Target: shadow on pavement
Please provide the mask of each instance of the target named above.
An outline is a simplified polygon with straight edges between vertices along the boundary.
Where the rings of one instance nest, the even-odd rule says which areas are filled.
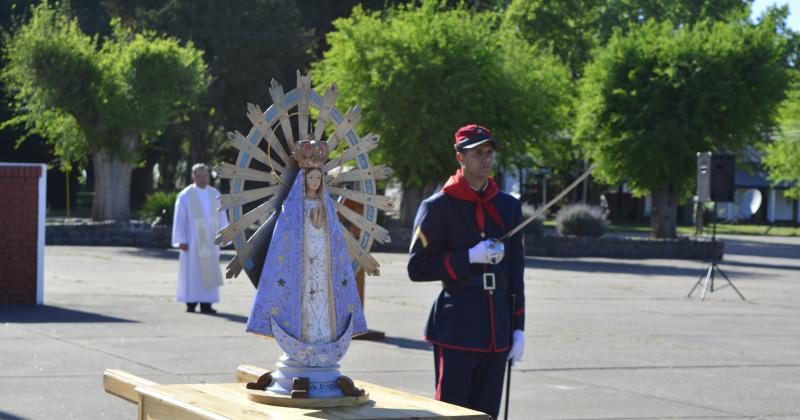
[[[379,343],[393,345],[397,347],[409,349],[424,350],[431,350],[432,346],[429,342],[422,340],[417,340],[399,337],[393,337],[387,336],[382,340],[370,340],[376,343]],[[204,315],[226,319],[233,322],[246,323],[249,317],[235,314],[217,312],[217,314],[207,314],[197,313],[197,315]]]
[[[633,260],[621,259],[617,260],[589,261],[573,259],[558,259],[535,257],[526,257],[525,264],[527,268],[554,270],[623,274],[692,277],[697,277],[706,268],[707,262],[696,261],[697,267],[679,267],[671,265],[654,265],[650,259],[648,263],[640,263]],[[737,271],[735,275],[750,275],[753,273]]]
[[[133,256],[148,258],[154,258],[179,261],[179,250],[176,248],[130,248],[123,251],[123,252]],[[228,263],[235,254],[235,253],[227,249],[223,249],[219,259],[220,262]]]
[[[45,305],[0,305],[0,322],[25,323],[135,323],[139,321],[131,320],[65,308]]]
[[[756,263],[736,261],[726,261],[724,260],[719,262],[720,266],[750,267],[755,268],[775,270],[787,270],[800,271],[800,265],[790,265],[776,264]]]
[[[9,420],[25,420],[28,418],[17,416],[2,410],[0,410],[0,419]]]
[[[783,244],[762,242],[738,239],[722,239],[725,244],[725,255],[737,255],[756,256],[774,258],[797,258],[800,254],[800,244]]]
[[[206,314],[197,312],[198,315],[205,315],[220,318],[226,319],[233,322],[246,323],[249,317],[245,316],[236,314],[225,313],[219,312],[215,314]]]
[[[399,337],[394,337],[386,336],[384,340],[377,340],[373,342],[380,343],[389,344],[398,347],[407,349],[424,350],[431,350],[432,346],[429,342],[422,340],[417,340]]]

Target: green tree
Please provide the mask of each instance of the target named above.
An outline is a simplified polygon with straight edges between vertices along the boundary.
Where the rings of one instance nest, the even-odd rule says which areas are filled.
[[[460,126],[469,123],[479,123],[491,128],[502,144],[501,159],[507,162],[529,152],[540,155],[546,153],[548,141],[564,127],[569,75],[557,58],[534,48],[513,34],[496,30],[497,16],[492,13],[479,13],[464,7],[449,8],[442,2],[424,1],[419,5],[406,5],[389,8],[382,12],[367,12],[357,6],[350,17],[334,21],[335,30],[327,35],[330,48],[312,68],[315,82],[322,86],[336,81],[341,91],[340,103],[350,106],[358,103],[363,109],[360,131],[380,133],[379,158],[393,168],[404,189],[401,225],[408,226],[412,223],[417,204],[454,170],[453,132]]]
[[[653,194],[651,225],[653,237],[675,237],[677,201],[691,190],[697,151],[738,151],[744,146],[767,140],[775,123],[775,110],[784,97],[788,81],[786,39],[777,34],[775,21],[768,19],[757,25],[703,21],[696,24],[677,27],[670,23],[649,22],[624,34],[616,33],[588,67],[581,88],[577,141],[600,166],[597,176],[610,183],[628,182],[638,194]]]
[[[267,89],[271,78],[283,81],[295,81],[297,69],[308,69],[315,43],[313,31],[307,27],[296,0],[231,0],[227,1],[201,0],[138,1],[116,0],[103,0],[104,5],[112,16],[119,16],[125,26],[140,30],[151,29],[191,43],[203,51],[205,61],[213,78],[206,93],[198,99],[197,106],[182,129],[169,132],[172,150],[179,149],[185,137],[190,139],[188,150],[189,168],[193,162],[208,162],[219,157],[227,143],[224,135],[225,131],[243,127],[247,124],[246,103],[264,104],[269,98]],[[165,168],[178,162],[160,161],[160,167]]]
[[[129,213],[131,173],[141,142],[182,116],[209,83],[201,53],[190,45],[183,46],[175,39],[157,37],[153,32],[133,33],[112,22],[112,35],[106,38],[91,37],[82,32],[70,12],[68,2],[51,6],[45,1],[31,9],[31,18],[11,33],[4,34],[3,56],[7,63],[0,75],[14,99],[13,107],[18,116],[5,124],[22,124],[29,132],[38,134],[54,143],[59,158],[66,162],[74,162],[87,154],[91,155],[94,171],[94,197],[92,215],[95,220],[127,220]]]
[[[770,173],[770,179],[775,183],[785,183],[791,187],[786,194],[795,198],[800,198],[800,88],[796,85],[789,93],[788,98],[781,107],[779,121],[779,130],[774,141],[767,146],[763,161]]]
[[[512,0],[504,13],[503,23],[507,28],[517,31],[529,42],[546,44],[569,66],[574,80],[582,78],[584,65],[592,59],[592,50],[606,43],[616,30],[623,30],[640,25],[651,19],[672,21],[676,26],[694,23],[704,19],[719,20],[741,20],[749,17],[749,6],[752,0],[564,0],[560,1],[538,0]]]
[[[529,42],[547,47],[569,67],[572,80],[577,85],[583,76],[585,64],[591,61],[596,49],[608,42],[615,30],[624,32],[638,26],[651,19],[672,21],[676,26],[690,24],[703,19],[720,20],[745,20],[749,15],[749,0],[562,0],[558,1],[542,0],[511,0],[503,14],[503,26],[508,30],[516,31]],[[570,183],[575,173],[579,173],[586,169],[585,152],[578,148],[570,147],[573,131],[564,134],[565,141],[558,152],[551,153],[547,161],[540,162],[551,169],[550,184],[557,189]],[[587,199],[588,185],[591,181],[597,181],[596,177],[584,181],[583,199]],[[579,196],[579,189],[575,189],[571,197],[573,201]],[[571,113],[573,120],[575,113],[576,103]]]

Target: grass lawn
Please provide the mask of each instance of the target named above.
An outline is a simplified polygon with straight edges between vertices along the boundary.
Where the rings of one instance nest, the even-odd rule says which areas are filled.
[[[729,224],[717,223],[717,234],[752,235],[786,236],[800,237],[800,227],[786,226],[752,225],[753,224]],[[634,223],[613,223],[608,226],[608,231],[613,232],[646,233],[650,233],[650,226],[648,222]],[[694,233],[694,226],[678,226],[678,234],[686,236]],[[704,227],[704,234],[710,235],[712,230],[712,225],[709,224]],[[555,220],[548,220],[543,224],[548,227],[555,227]]]

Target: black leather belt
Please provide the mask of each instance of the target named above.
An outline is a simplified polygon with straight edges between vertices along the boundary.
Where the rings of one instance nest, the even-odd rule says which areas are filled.
[[[507,277],[499,273],[487,272],[480,274],[473,274],[466,278],[462,278],[455,280],[448,281],[444,283],[445,287],[450,288],[466,288],[476,290],[507,290],[509,282]]]

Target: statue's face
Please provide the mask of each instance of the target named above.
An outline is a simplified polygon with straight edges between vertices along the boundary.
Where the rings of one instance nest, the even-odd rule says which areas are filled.
[[[306,183],[307,191],[316,193],[319,189],[322,181],[321,171],[317,170],[312,170],[306,173]]]

